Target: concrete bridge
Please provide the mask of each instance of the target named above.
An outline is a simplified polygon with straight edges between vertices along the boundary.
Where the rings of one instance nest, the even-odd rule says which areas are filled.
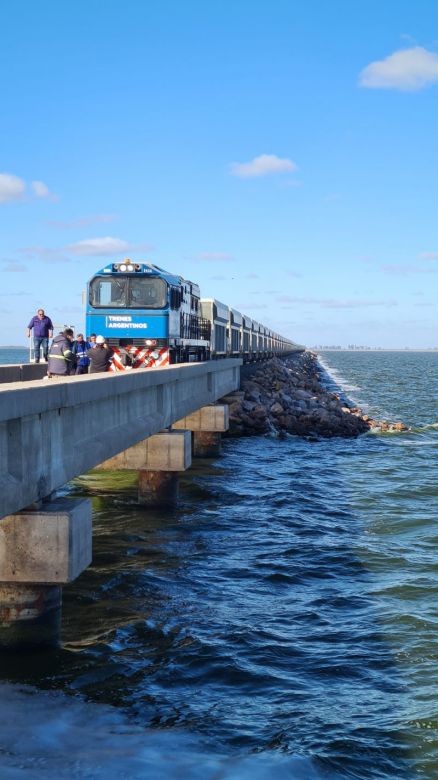
[[[0,379],[0,448],[0,646],[53,641],[59,625],[62,585],[75,579],[91,561],[91,506],[88,499],[55,499],[52,493],[71,479],[95,467],[110,469],[136,469],[139,473],[139,502],[147,504],[172,502],[177,497],[177,474],[190,466],[193,434],[196,453],[205,454],[217,451],[220,432],[228,428],[228,407],[215,405],[216,401],[239,389],[241,359],[225,359],[220,361],[177,365],[159,369],[26,381],[26,372],[19,375],[21,381],[5,382],[7,370]]]

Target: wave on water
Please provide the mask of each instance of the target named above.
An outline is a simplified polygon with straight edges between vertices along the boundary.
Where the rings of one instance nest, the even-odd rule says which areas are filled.
[[[30,777],[36,777],[40,780],[71,780],[71,778],[92,780],[181,780],[263,780],[330,780],[341,780],[341,776],[317,767],[310,758],[285,756],[274,751],[229,758],[182,730],[172,731],[146,729],[138,723],[130,721],[117,709],[106,705],[92,704],[79,699],[73,699],[59,692],[42,692],[30,686],[20,686],[4,683],[0,687],[3,706],[1,710],[0,775],[3,780],[26,780]]]
[[[348,392],[360,391],[362,388],[357,385],[352,383],[343,377],[338,370],[332,367],[318,354],[318,362],[325,372],[329,378],[334,382],[336,386],[342,389],[343,391]]]

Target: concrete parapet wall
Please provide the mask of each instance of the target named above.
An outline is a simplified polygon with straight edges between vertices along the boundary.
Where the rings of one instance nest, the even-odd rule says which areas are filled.
[[[47,495],[71,479],[169,426],[203,406],[213,403],[239,387],[241,359],[225,359],[220,361],[170,366],[163,369],[139,370],[117,374],[87,375],[60,379],[0,385],[0,518],[14,513]]]
[[[31,363],[27,364],[9,364],[0,366],[0,384],[8,383],[12,383],[24,381],[32,381],[41,379],[47,374],[47,364],[43,363]]]

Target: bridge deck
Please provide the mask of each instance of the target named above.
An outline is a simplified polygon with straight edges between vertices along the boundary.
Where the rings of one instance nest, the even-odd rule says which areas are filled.
[[[13,513],[48,495],[71,479],[168,426],[204,405],[212,403],[239,387],[241,359],[225,359],[220,361],[170,366],[162,369],[140,370],[116,374],[88,375],[58,379],[0,384],[0,518]]]

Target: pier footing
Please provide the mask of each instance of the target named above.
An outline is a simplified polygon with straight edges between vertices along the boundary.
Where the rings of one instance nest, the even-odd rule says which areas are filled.
[[[0,648],[23,648],[28,646],[57,644],[61,615],[61,585],[73,581],[91,563],[92,551],[91,501],[85,499],[59,499],[42,504],[42,508],[37,507],[32,511],[26,510],[0,519]]]

